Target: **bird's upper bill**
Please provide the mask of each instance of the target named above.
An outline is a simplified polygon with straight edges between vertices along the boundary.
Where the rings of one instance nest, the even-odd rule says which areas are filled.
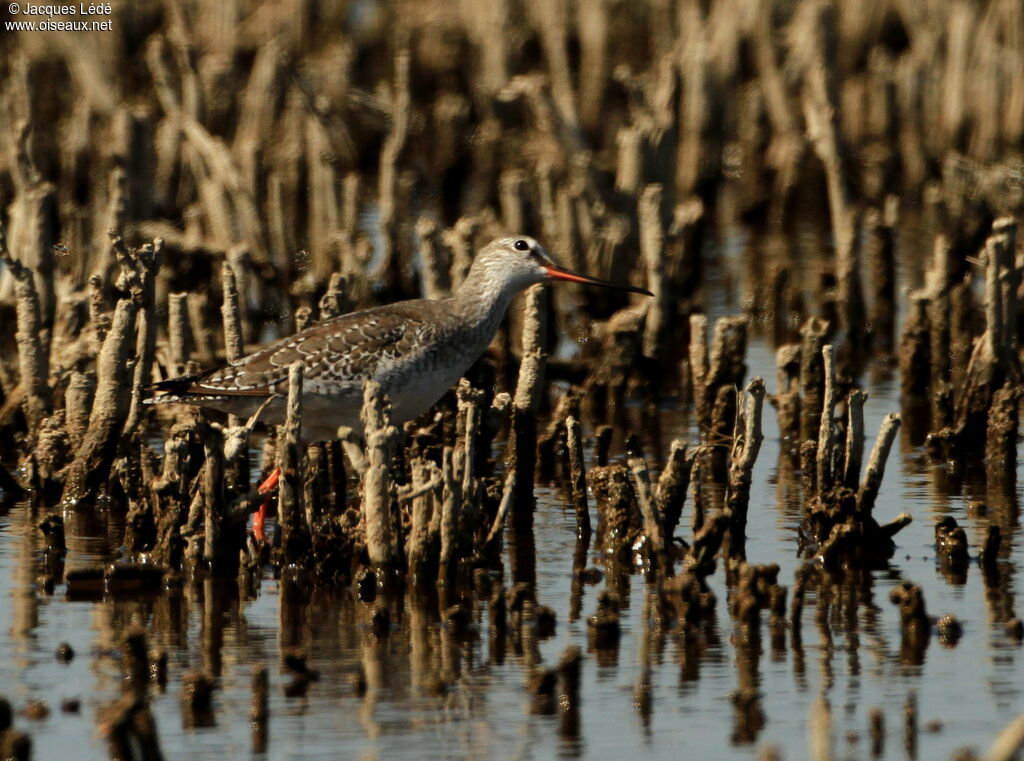
[[[629,285],[619,284],[601,279],[583,275],[564,269],[553,263],[549,263],[544,266],[547,276],[554,279],[600,286],[610,288],[651,296],[655,295],[648,290],[642,288]]]

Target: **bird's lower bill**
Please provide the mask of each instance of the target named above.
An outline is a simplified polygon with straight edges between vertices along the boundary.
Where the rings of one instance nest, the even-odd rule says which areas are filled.
[[[547,265],[545,269],[547,276],[553,279],[599,286],[632,292],[650,296],[653,295],[650,291],[635,286],[619,284],[605,280],[579,274],[555,266]]]

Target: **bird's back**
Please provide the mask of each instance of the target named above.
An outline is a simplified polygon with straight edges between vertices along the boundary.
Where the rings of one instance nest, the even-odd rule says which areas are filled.
[[[189,403],[243,415],[255,409],[264,400],[275,395],[286,396],[289,367],[298,360],[303,363],[303,395],[307,409],[304,418],[316,415],[323,419],[304,421],[304,429],[314,422],[332,430],[341,425],[357,426],[363,383],[371,378],[379,382],[392,398],[393,417],[397,422],[414,418],[431,406],[461,375],[489,343],[458,334],[465,329],[448,299],[407,301],[332,318],[275,341],[236,362],[196,377],[172,379],[156,386],[168,393],[153,401]],[[265,422],[277,422],[283,412],[277,404],[265,414]]]

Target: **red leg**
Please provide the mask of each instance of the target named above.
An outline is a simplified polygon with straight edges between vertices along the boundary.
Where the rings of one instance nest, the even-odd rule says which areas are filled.
[[[263,483],[260,484],[257,490],[259,494],[265,495],[270,493],[277,487],[281,472],[279,467],[275,467],[268,476]]]
[[[260,541],[266,541],[266,537],[264,529],[267,509],[271,500],[273,491],[277,486],[280,476],[280,468],[275,468],[269,475],[265,481],[258,486],[257,493],[261,495],[265,495],[265,499],[261,500],[260,506],[254,517],[253,524],[253,532],[256,539]]]

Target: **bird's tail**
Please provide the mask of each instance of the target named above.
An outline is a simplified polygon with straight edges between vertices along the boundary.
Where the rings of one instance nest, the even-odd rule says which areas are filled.
[[[193,401],[190,391],[201,376],[196,375],[181,376],[156,382],[142,390],[150,395],[142,402],[146,404],[187,403]]]

